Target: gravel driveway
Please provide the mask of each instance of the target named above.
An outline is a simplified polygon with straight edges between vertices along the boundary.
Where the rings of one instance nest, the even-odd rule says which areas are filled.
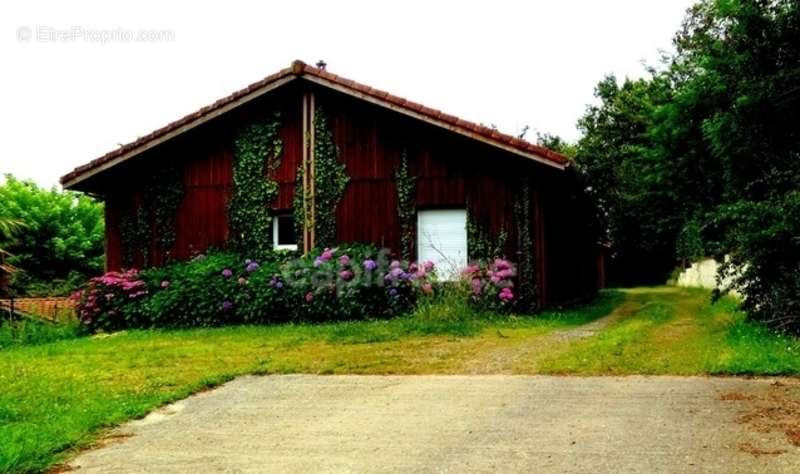
[[[86,472],[475,472],[800,472],[800,448],[791,443],[791,420],[770,418],[770,405],[789,407],[780,397],[800,395],[798,380],[685,377],[411,376],[292,376],[242,377],[219,388],[190,397],[116,429],[98,448],[81,453],[69,466]]]

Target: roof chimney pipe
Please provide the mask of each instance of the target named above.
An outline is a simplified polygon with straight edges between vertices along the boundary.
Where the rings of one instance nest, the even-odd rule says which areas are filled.
[[[320,59],[316,64],[316,66],[318,69],[325,70],[327,65],[327,64],[324,60]]]

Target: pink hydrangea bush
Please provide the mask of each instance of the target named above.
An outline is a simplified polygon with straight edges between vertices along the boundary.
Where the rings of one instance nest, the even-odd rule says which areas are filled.
[[[517,298],[514,288],[514,279],[516,275],[516,269],[512,262],[505,259],[497,258],[487,264],[475,263],[468,265],[461,273],[462,278],[467,284],[469,288],[471,301],[477,306],[484,309],[503,310],[509,310],[513,308]]]
[[[148,293],[146,283],[141,278],[138,269],[132,269],[122,272],[109,272],[101,276],[90,279],[84,287],[73,294],[72,298],[76,303],[76,310],[81,323],[92,330],[102,329],[109,330],[129,326],[131,322],[130,318],[135,316],[133,309],[135,303],[144,298]]]

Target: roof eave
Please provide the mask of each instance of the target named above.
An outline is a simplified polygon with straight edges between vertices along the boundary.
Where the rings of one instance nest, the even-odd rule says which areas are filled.
[[[457,125],[383,99],[381,95],[372,95],[325,77],[328,73],[316,70],[296,60],[291,67],[276,74],[274,79],[260,86],[254,88],[248,92],[213,110],[172,129],[127,151],[100,163],[95,166],[85,165],[86,169],[77,168],[61,178],[61,183],[64,188],[71,189],[90,178],[211,120],[280,87],[293,80],[301,78],[308,81],[433,125],[487,144],[511,153],[560,170],[567,168],[571,163],[567,160],[560,162],[541,154],[515,147],[501,140],[496,140],[485,134],[479,133],[468,127],[461,127]]]
[[[371,95],[363,93],[317,75],[307,73],[299,77],[309,81],[380,106],[439,127],[502,149],[509,152],[561,170],[565,169],[570,162],[557,163],[541,155],[524,151],[494,140],[465,128],[455,126],[448,123],[415,111],[394,104],[390,102]]]
[[[153,140],[147,142],[95,167],[89,169],[74,176],[70,176],[73,172],[62,177],[61,184],[65,189],[69,189],[101,172],[128,160],[171,139],[220,116],[230,111],[294,80],[299,76],[287,75],[247,94],[207,114],[164,134]]]

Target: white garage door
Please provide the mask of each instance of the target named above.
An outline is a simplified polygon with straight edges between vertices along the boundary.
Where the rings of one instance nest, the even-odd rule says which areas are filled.
[[[447,210],[423,210],[418,212],[417,232],[418,236],[418,258],[420,262],[428,260],[433,261],[436,265],[438,278],[445,280],[452,280],[457,278],[458,274],[467,264],[467,248],[466,211],[462,209],[449,209]]]

